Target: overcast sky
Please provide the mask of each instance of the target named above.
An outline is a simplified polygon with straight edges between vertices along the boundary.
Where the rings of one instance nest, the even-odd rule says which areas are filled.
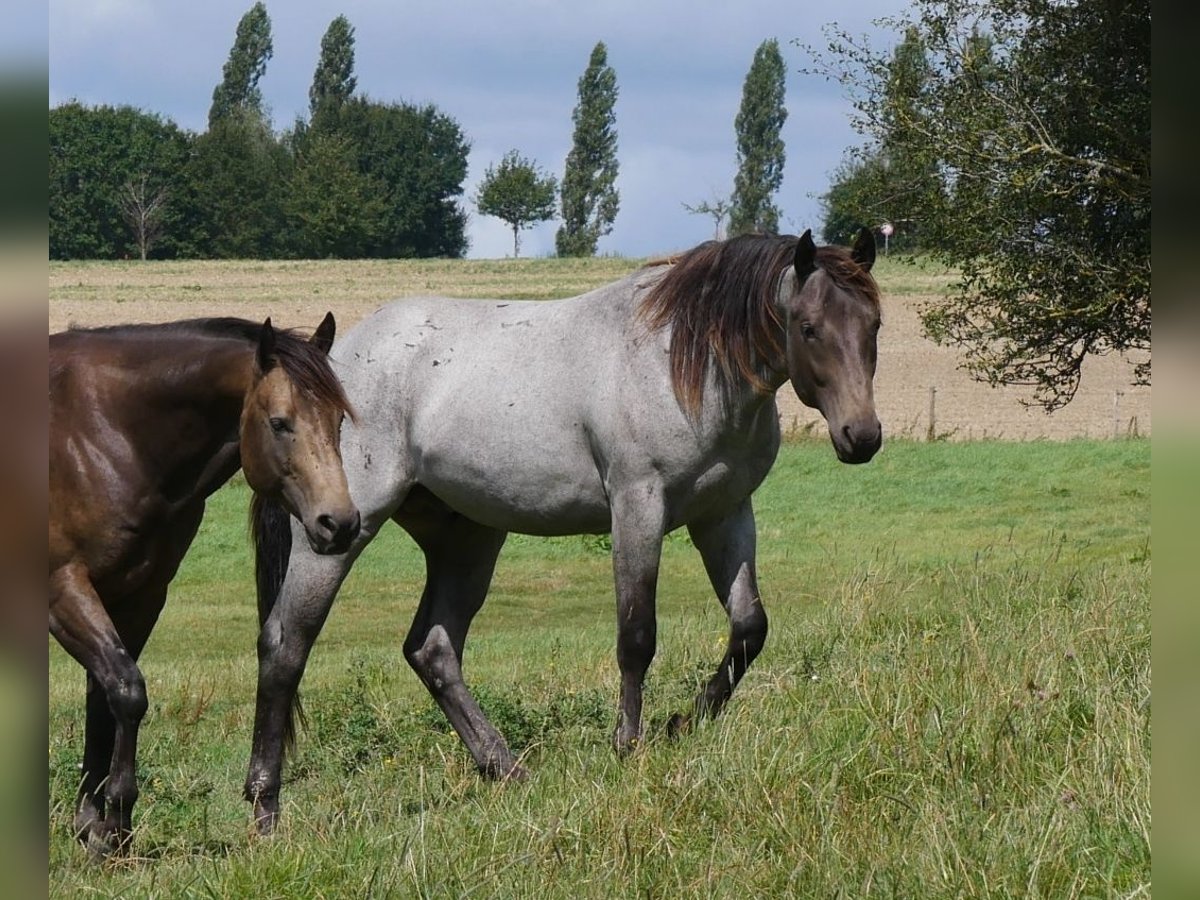
[[[600,241],[599,252],[638,257],[689,247],[713,235],[711,219],[686,213],[682,205],[729,194],[736,166],[733,122],[739,106],[743,82],[757,46],[767,38],[778,38],[787,72],[786,174],[777,202],[782,211],[781,230],[795,232],[821,224],[819,197],[847,147],[860,141],[848,125],[849,104],[840,87],[798,72],[807,60],[794,40],[823,47],[822,26],[833,20],[852,32],[875,32],[871,20],[904,11],[906,0],[865,0],[836,4],[750,0],[716,3],[597,0],[584,4],[538,0],[413,0],[403,3],[380,0],[268,0],[275,51],[260,86],[278,130],[307,112],[307,94],[324,30],[336,15],[345,14],[355,28],[358,92],[377,100],[433,104],[460,124],[472,146],[465,195],[471,258],[511,255],[511,233],[502,221],[479,215],[469,200],[484,169],[513,147],[560,178],[570,143],[577,84],[596,41],[605,41],[620,91],[617,103],[620,209],[612,233]],[[127,104],[164,115],[185,128],[201,131],[240,17],[252,0],[49,0],[49,105],[75,99],[88,104]],[[552,255],[556,224],[550,222],[523,234],[522,256]],[[885,48],[892,40],[886,33],[876,41]]]

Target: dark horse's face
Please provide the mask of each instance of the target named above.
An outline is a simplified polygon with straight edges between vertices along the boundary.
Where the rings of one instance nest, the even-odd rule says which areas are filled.
[[[877,358],[877,335],[880,325],[878,291],[869,272],[876,255],[873,235],[863,228],[849,255],[823,248],[821,261],[809,231],[799,241],[793,268],[786,273],[781,286],[781,303],[786,331],[786,355],[789,378],[801,402],[820,411],[826,419],[837,456],[844,463],[867,463],[881,447],[882,433],[873,398],[873,382]]]
[[[351,499],[340,454],[340,431],[344,413],[340,405],[301,389],[274,357],[274,339],[269,318],[264,326],[256,359],[254,383],[246,398],[241,419],[240,448],[243,469],[250,488],[267,498],[280,503],[302,523],[313,551],[323,554],[344,553],[359,532],[360,516]],[[327,317],[311,340],[326,353],[333,342],[333,317]]]

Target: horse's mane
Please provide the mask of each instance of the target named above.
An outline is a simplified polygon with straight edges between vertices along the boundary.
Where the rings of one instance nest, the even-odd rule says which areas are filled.
[[[671,326],[670,363],[673,387],[683,408],[693,415],[699,411],[710,357],[715,358],[726,381],[738,374],[759,391],[771,390],[756,368],[764,359],[777,358],[782,352],[783,323],[775,304],[781,274],[793,263],[798,242],[795,236],[744,235],[723,241],[708,241],[678,256],[649,261],[647,267],[667,265],[671,268],[644,294],[637,313],[653,329]],[[841,287],[863,295],[878,306],[880,294],[873,278],[841,247],[827,246],[817,248],[816,263]]]
[[[353,418],[354,412],[339,380],[331,368],[327,353],[296,330],[275,328],[275,356],[280,366],[296,385],[319,402],[330,405]],[[119,339],[154,340],[166,337],[241,341],[253,347],[259,342],[263,323],[232,317],[205,317],[158,324],[127,324],[82,328],[71,326],[69,332],[75,335],[95,335]]]

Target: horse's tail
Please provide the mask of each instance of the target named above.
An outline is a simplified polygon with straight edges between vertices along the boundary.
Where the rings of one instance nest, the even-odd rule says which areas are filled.
[[[290,515],[280,504],[266,499],[256,493],[253,498],[250,513],[252,534],[255,552],[255,574],[260,635],[276,603],[288,568],[292,541]],[[284,751],[290,751],[295,744],[296,726],[305,727],[306,720],[298,689],[288,711],[284,732]]]

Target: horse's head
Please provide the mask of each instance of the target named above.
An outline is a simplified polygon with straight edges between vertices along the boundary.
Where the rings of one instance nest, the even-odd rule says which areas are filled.
[[[262,496],[280,503],[304,525],[311,548],[319,554],[344,553],[360,530],[360,514],[351,500],[340,454],[340,428],[349,405],[326,356],[334,339],[335,323],[330,312],[308,342],[274,330],[269,317],[263,325],[255,358],[253,383],[245,398],[240,427],[241,462],[248,485]]]
[[[786,331],[786,356],[788,375],[801,402],[820,411],[826,420],[837,456],[843,463],[867,463],[881,447],[882,433],[873,398],[873,382],[877,357],[877,333],[880,326],[879,291],[869,272],[876,256],[873,234],[863,228],[850,252],[835,247],[816,248],[809,230],[799,239],[793,264],[781,280],[779,302]]]

